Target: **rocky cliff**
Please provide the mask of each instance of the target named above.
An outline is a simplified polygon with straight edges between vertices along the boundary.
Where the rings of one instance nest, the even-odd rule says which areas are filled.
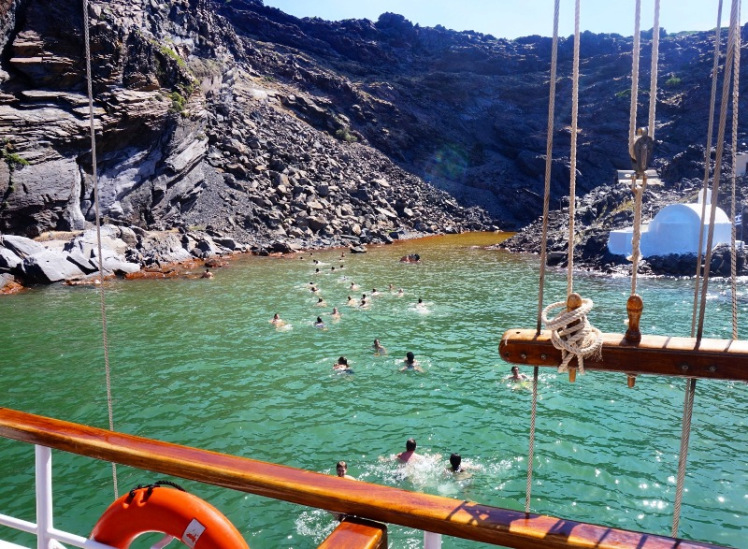
[[[178,228],[230,239],[251,246],[323,246],[381,241],[411,232],[450,232],[497,227],[512,229],[534,220],[540,212],[543,181],[550,39],[536,36],[511,41],[477,33],[418,27],[397,14],[383,14],[377,21],[355,20],[336,22],[291,17],[256,0],[90,0],[89,11],[100,202],[104,218],[114,224],[149,230]],[[32,236],[51,230],[82,229],[94,218],[83,19],[80,1],[0,0],[0,125],[3,161],[0,165],[0,232]],[[578,175],[580,194],[613,180],[616,168],[628,168],[627,138],[632,43],[630,37],[583,34]],[[656,164],[669,186],[686,177],[699,177],[703,164],[713,45],[707,33],[664,35],[661,45]],[[572,39],[561,39],[552,188],[554,201],[567,193]],[[641,78],[647,82],[649,48],[644,46]],[[646,94],[641,93],[640,124],[646,115]]]

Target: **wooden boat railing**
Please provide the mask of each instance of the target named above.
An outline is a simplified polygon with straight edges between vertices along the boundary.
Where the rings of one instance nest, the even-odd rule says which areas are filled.
[[[0,407],[0,436],[14,440],[169,475],[388,524],[395,524],[424,531],[507,547],[524,549],[577,548],[619,549],[623,548],[670,549],[716,548],[721,546],[612,528],[512,510],[351,480],[275,464],[188,447],[63,421]],[[378,548],[376,528],[345,521],[321,547]],[[349,540],[357,536],[366,542],[357,545],[338,543],[334,539]]]

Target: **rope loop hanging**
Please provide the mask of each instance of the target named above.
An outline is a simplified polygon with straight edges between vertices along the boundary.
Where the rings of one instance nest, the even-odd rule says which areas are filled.
[[[584,373],[584,358],[600,359],[602,345],[602,333],[588,322],[587,315],[592,309],[594,303],[589,299],[584,299],[578,294],[571,294],[566,302],[558,302],[548,305],[543,311],[543,321],[548,329],[551,330],[551,340],[554,347],[562,351],[562,361],[558,369],[559,373],[568,372],[571,361],[576,357],[580,375]],[[550,311],[558,308],[565,309],[550,320],[548,316]]]

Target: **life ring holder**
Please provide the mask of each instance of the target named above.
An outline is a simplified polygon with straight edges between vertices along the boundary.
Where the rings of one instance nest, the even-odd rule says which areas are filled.
[[[148,486],[139,486],[113,502],[101,516],[92,531],[90,539],[120,549],[127,549],[136,537],[147,532],[160,532],[173,537],[192,549],[250,549],[240,533],[224,515],[209,503],[185,491],[176,484],[164,480]]]

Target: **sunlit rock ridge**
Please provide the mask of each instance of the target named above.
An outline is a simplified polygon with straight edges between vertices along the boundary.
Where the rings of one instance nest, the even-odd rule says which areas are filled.
[[[377,21],[298,19],[255,0],[90,0],[89,15],[101,214],[111,224],[147,230],[199,231],[254,247],[357,245],[415,234],[499,228],[512,230],[535,220],[542,209],[551,39],[537,36],[511,40],[475,33],[420,27],[393,13],[383,14]],[[0,171],[0,233],[34,236],[47,231],[85,229],[94,218],[83,15],[80,1],[0,0],[2,67],[0,75],[0,126],[3,138]],[[632,39],[619,35],[582,34],[577,187],[580,194],[613,181],[616,169],[629,167],[627,145]],[[660,49],[656,165],[668,186],[702,175],[713,48],[712,33],[663,34]],[[561,38],[552,181],[553,205],[568,192],[572,38]],[[640,79],[648,89],[650,38],[644,33]],[[644,124],[649,98],[641,92],[639,124]]]

